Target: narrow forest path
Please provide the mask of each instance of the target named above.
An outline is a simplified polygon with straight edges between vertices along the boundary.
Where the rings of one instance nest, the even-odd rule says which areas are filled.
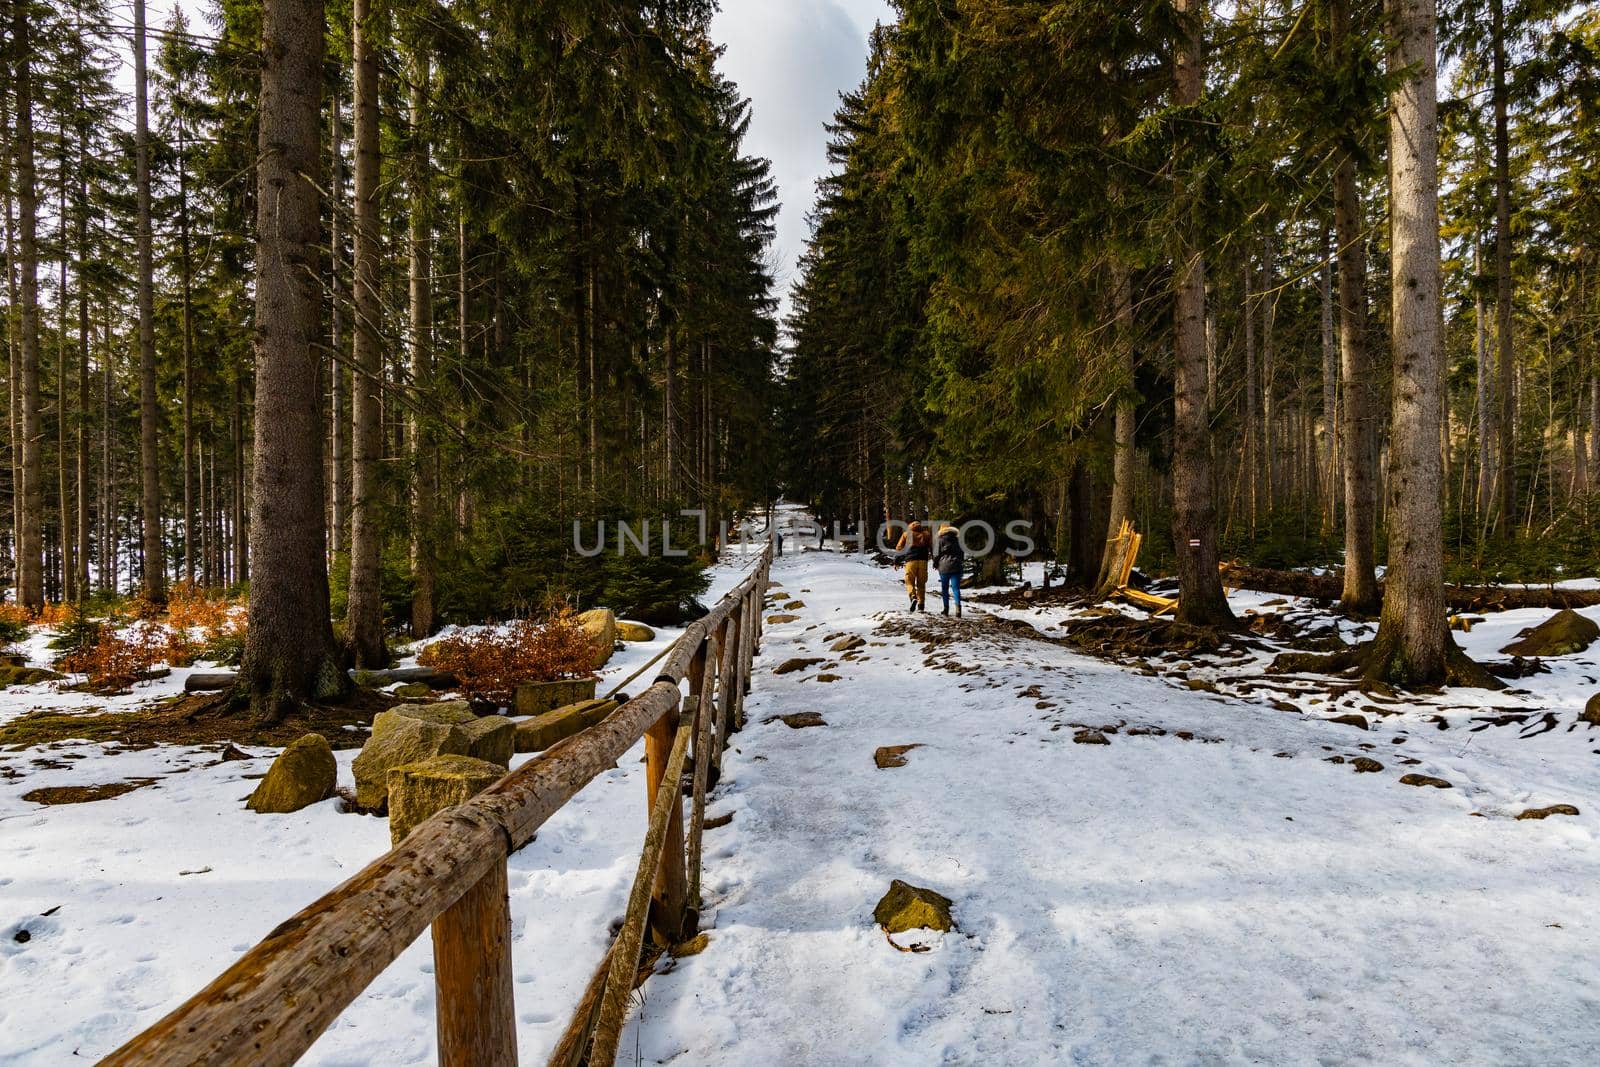
[[[1524,741],[1515,728],[1469,731],[1479,707],[1440,711],[1438,703],[1389,708],[1368,733],[1321,717],[1349,710],[1304,696],[1299,714],[1272,693],[1235,698],[1076,653],[997,621],[997,608],[949,619],[904,612],[896,574],[856,557],[791,544],[775,568],[769,614],[795,618],[768,625],[748,713],[709,812],[733,821],[707,833],[705,952],[659,966],[624,1037],[625,1061],[693,1063],[1588,1063],[1600,1038],[1600,854],[1594,840],[1600,806],[1600,737],[1577,725],[1572,685],[1556,701],[1561,728]],[[896,877],[952,897],[959,932],[898,936],[929,951],[895,952],[872,920],[873,906]],[[1003,612],[1055,633],[1073,622],[1065,611]],[[1575,803],[1582,816],[1515,821],[1526,806]],[[878,769],[877,747],[913,744],[903,767]],[[1414,788],[1398,782],[1407,771],[1449,779],[1454,789]],[[772,717],[816,711],[827,725],[795,729]],[[1082,728],[1099,729],[1109,744],[1074,743]],[[867,644],[846,655],[828,647],[852,635]],[[1384,769],[1359,774],[1349,760],[1375,757]],[[1451,695],[1458,706],[1497,697]],[[1592,658],[1571,669],[1595,674]]]

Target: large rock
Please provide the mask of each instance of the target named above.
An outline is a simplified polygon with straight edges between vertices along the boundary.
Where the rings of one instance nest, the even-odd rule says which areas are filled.
[[[290,744],[275,760],[248,800],[247,807],[259,813],[291,813],[332,796],[336,787],[337,765],[329,743],[321,734],[307,734]]]
[[[397,844],[414,828],[439,811],[465,802],[499,779],[503,772],[502,768],[486,761],[462,755],[441,755],[422,761],[390,768],[387,779],[387,789],[390,800],[390,826],[392,843]]]
[[[479,718],[461,727],[468,737],[467,755],[496,765],[503,769],[507,768],[515,750],[516,722],[503,716],[492,715]]]
[[[580,702],[556,709],[515,724],[514,733],[514,747],[516,752],[533,752],[545,750],[558,742],[598,723],[608,716],[618,706],[614,700],[599,699]]]
[[[618,620],[616,624],[618,638],[625,642],[648,642],[656,639],[656,633],[652,628],[642,623]]]
[[[914,886],[895,878],[887,892],[874,908],[874,919],[889,935],[913,929],[926,928],[941,931],[950,931],[955,925],[951,912],[952,901],[931,889]]]
[[[537,715],[576,703],[593,700],[596,694],[597,680],[593,678],[525,683],[514,688],[513,709],[517,715]]]
[[[472,740],[461,724],[433,721],[420,718],[395,715],[392,711],[377,717],[385,721],[380,734],[376,719],[374,732],[353,762],[358,806],[375,811],[386,811],[388,800],[388,773],[394,768],[425,761],[438,755],[467,755]]]
[[[470,705],[465,699],[428,704],[402,704],[380,713],[374,719],[369,741],[382,737],[405,720],[426,722],[441,725],[467,725],[479,718],[471,711]]]
[[[1600,625],[1570,609],[1563,609],[1544,622],[1520,635],[1519,639],[1501,649],[1503,653],[1520,656],[1562,656],[1584,651],[1600,636]]]
[[[588,638],[595,652],[592,668],[597,670],[605,664],[612,655],[617,639],[617,621],[613,611],[605,608],[597,608],[579,614],[576,618],[576,622]]]

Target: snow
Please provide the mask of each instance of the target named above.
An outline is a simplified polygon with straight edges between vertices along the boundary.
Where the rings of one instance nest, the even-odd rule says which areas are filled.
[[[895,573],[839,551],[805,551],[793,540],[773,570],[799,621],[768,627],[748,706],[749,725],[730,750],[709,813],[734,819],[705,837],[703,954],[659,963],[622,1040],[626,1059],[652,1063],[1485,1063],[1592,1064],[1600,1042],[1600,854],[1595,845],[1600,737],[1575,718],[1600,678],[1600,649],[1554,661],[1510,694],[1461,691],[1389,705],[1313,682],[1249,691],[1269,652],[1231,663],[1191,656],[1188,678],[1217,685],[1216,694],[996,627],[1000,614],[1060,635],[1078,616],[1065,608],[971,610],[962,621],[903,613]],[[387,848],[385,820],[341,813],[335,800],[292,815],[256,816],[241,806],[272,752],[229,763],[207,748],[128,749],[80,743],[0,753],[0,1062],[35,1065],[103,1055],[209,981],[266,932]],[[643,768],[636,749],[582,792],[509,864],[521,1059],[540,1063],[559,1035],[622,910],[646,823]],[[306,1057],[313,1064],[433,1061],[431,955],[424,936],[358,998]],[[897,934],[898,952],[872,922],[872,907],[896,877],[950,896],[959,930]],[[115,800],[47,808],[19,799],[35,787],[158,778]],[[1491,614],[1460,642],[1484,659],[1547,611]],[[778,676],[771,668],[794,656],[821,656],[844,633],[868,639],[857,656]],[[1234,609],[1327,620],[1305,602],[1245,592],[1233,595]],[[630,674],[677,635],[666,631],[615,656],[600,691]],[[46,686],[0,693],[0,719],[68,698]],[[875,747],[920,743],[900,769],[876,769]],[[1525,807],[1574,803],[1582,815],[1516,822]],[[716,567],[708,603],[738,581],[750,560]],[[820,711],[828,726],[795,730],[769,717]],[[1072,743],[1078,726],[1115,727],[1106,746]],[[1449,779],[1449,791],[1399,785],[1408,770]],[[1360,775],[1331,756],[1377,758],[1384,770]],[[1350,711],[1369,715],[1369,732],[1326,720]],[[118,708],[151,698],[148,692],[94,703]],[[337,754],[346,785],[353,751]]]

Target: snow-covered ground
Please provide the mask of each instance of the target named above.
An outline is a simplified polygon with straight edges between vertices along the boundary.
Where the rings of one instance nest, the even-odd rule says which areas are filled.
[[[1600,736],[1575,718],[1600,681],[1600,645],[1519,683],[1529,694],[1455,693],[1393,705],[1308,682],[1247,691],[1267,652],[1226,665],[1195,656],[1180,679],[1094,659],[995,625],[1003,614],[1058,635],[1075,622],[1068,609],[986,610],[961,620],[906,616],[894,573],[839,552],[798,551],[794,540],[774,567],[774,603],[802,600],[797,621],[769,626],[747,714],[709,811],[734,820],[706,834],[704,953],[658,965],[622,1043],[628,1062],[858,1064],[991,1063],[1597,1063],[1600,1050],[1600,854],[1595,844]],[[267,760],[224,762],[207,749],[165,747],[134,752],[83,744],[0,753],[0,1062],[47,1064],[100,1056],[200,987],[273,926],[386,848],[384,820],[340,813],[334,800],[288,816],[254,816],[241,805]],[[594,782],[510,862],[522,1061],[541,1062],[561,1030],[622,909],[646,822],[643,769],[636,751]],[[306,1058],[314,1063],[432,1062],[432,968],[425,938],[362,994]],[[897,936],[929,951],[897,952],[873,923],[872,907],[896,877],[950,896],[959,931]],[[157,782],[113,800],[51,808],[20,800],[28,789],[156,777]],[[1483,657],[1548,612],[1493,614],[1462,642]],[[675,635],[663,630],[655,644],[627,646],[605,672],[619,681]],[[1247,592],[1232,598],[1236,610],[1307,612],[1305,604]],[[902,768],[877,769],[875,748],[918,743]],[[1517,811],[1573,803],[1582,815],[1516,822]],[[770,716],[819,711],[827,726],[793,730]],[[1399,784],[1407,771],[1449,779],[1448,791]],[[847,659],[826,647],[849,633],[870,642]],[[749,564],[717,567],[709,603]],[[1074,744],[1080,727],[1103,728],[1109,745]],[[824,657],[805,671],[772,672],[791,657]],[[1355,711],[1371,719],[1370,731],[1325,720]],[[0,693],[0,710],[54,694]],[[1348,761],[1364,754],[1384,767],[1357,774]],[[1484,716],[1528,713],[1526,721],[1486,726]]]

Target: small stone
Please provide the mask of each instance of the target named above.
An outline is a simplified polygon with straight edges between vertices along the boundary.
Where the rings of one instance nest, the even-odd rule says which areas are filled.
[[[399,686],[391,690],[392,695],[407,700],[414,700],[428,697],[431,693],[431,689],[427,684],[419,682],[411,682]]]
[[[734,818],[734,812],[728,812],[726,814],[712,818],[706,819],[703,825],[704,829],[715,829],[724,827],[731,824]]]
[[[1189,690],[1201,691],[1211,693],[1218,693],[1219,690],[1215,682],[1203,679],[1194,679],[1184,679],[1184,684]]]
[[[817,664],[825,662],[825,657],[796,657],[785,661],[774,668],[773,673],[777,675],[783,675],[803,670]]]
[[[820,673],[815,677],[815,681],[821,683],[831,683],[841,680],[841,676],[833,673]]]
[[[1587,700],[1584,710],[1579,717],[1580,721],[1593,725],[1600,725],[1600,693],[1596,693]]]
[[[1351,761],[1355,771],[1358,773],[1375,773],[1383,770],[1383,765],[1378,761],[1369,757],[1361,756]]]
[[[1515,816],[1515,820],[1542,820],[1553,815],[1579,816],[1580,812],[1578,808],[1570,804],[1556,804],[1549,807],[1529,809],[1522,812]]]
[[[792,729],[801,729],[811,727],[822,727],[827,725],[819,712],[800,712],[769,718],[764,723],[781,722]]]
[[[1328,762],[1334,764],[1343,764],[1347,762],[1344,756],[1340,755],[1334,755],[1323,759],[1324,762]]]
[[[1093,745],[1109,745],[1110,743],[1105,734],[1098,730],[1085,729],[1075,732],[1073,739],[1074,743]]]
[[[908,764],[905,754],[924,745],[918,743],[904,745],[878,747],[873,756],[875,764],[879,769],[888,769],[902,767]]]
[[[782,605],[785,611],[796,611],[802,609],[806,606],[803,601],[796,599]]]
[[[766,620],[767,624],[776,625],[793,622],[798,620],[799,616],[791,614],[784,614],[780,613],[767,616]]]
[[[1327,721],[1333,723],[1358,727],[1363,730],[1369,730],[1369,720],[1364,716],[1359,714],[1351,713],[1331,717]]]
[[[290,744],[275,760],[246,803],[250,810],[265,814],[285,814],[295,812],[332,796],[336,785],[337,765],[328,741],[319,734],[307,734]]]
[[[828,647],[830,651],[842,653],[852,651],[866,645],[866,640],[858,635],[850,635],[841,638]]]
[[[1415,773],[1408,773],[1399,779],[1400,783],[1420,787],[1426,786],[1443,789],[1452,788],[1452,784],[1441,778]]]
[[[913,929],[926,928],[941,931],[950,931],[955,925],[951,912],[953,901],[930,889],[913,886],[896,878],[874,909],[874,919],[889,935]]]

